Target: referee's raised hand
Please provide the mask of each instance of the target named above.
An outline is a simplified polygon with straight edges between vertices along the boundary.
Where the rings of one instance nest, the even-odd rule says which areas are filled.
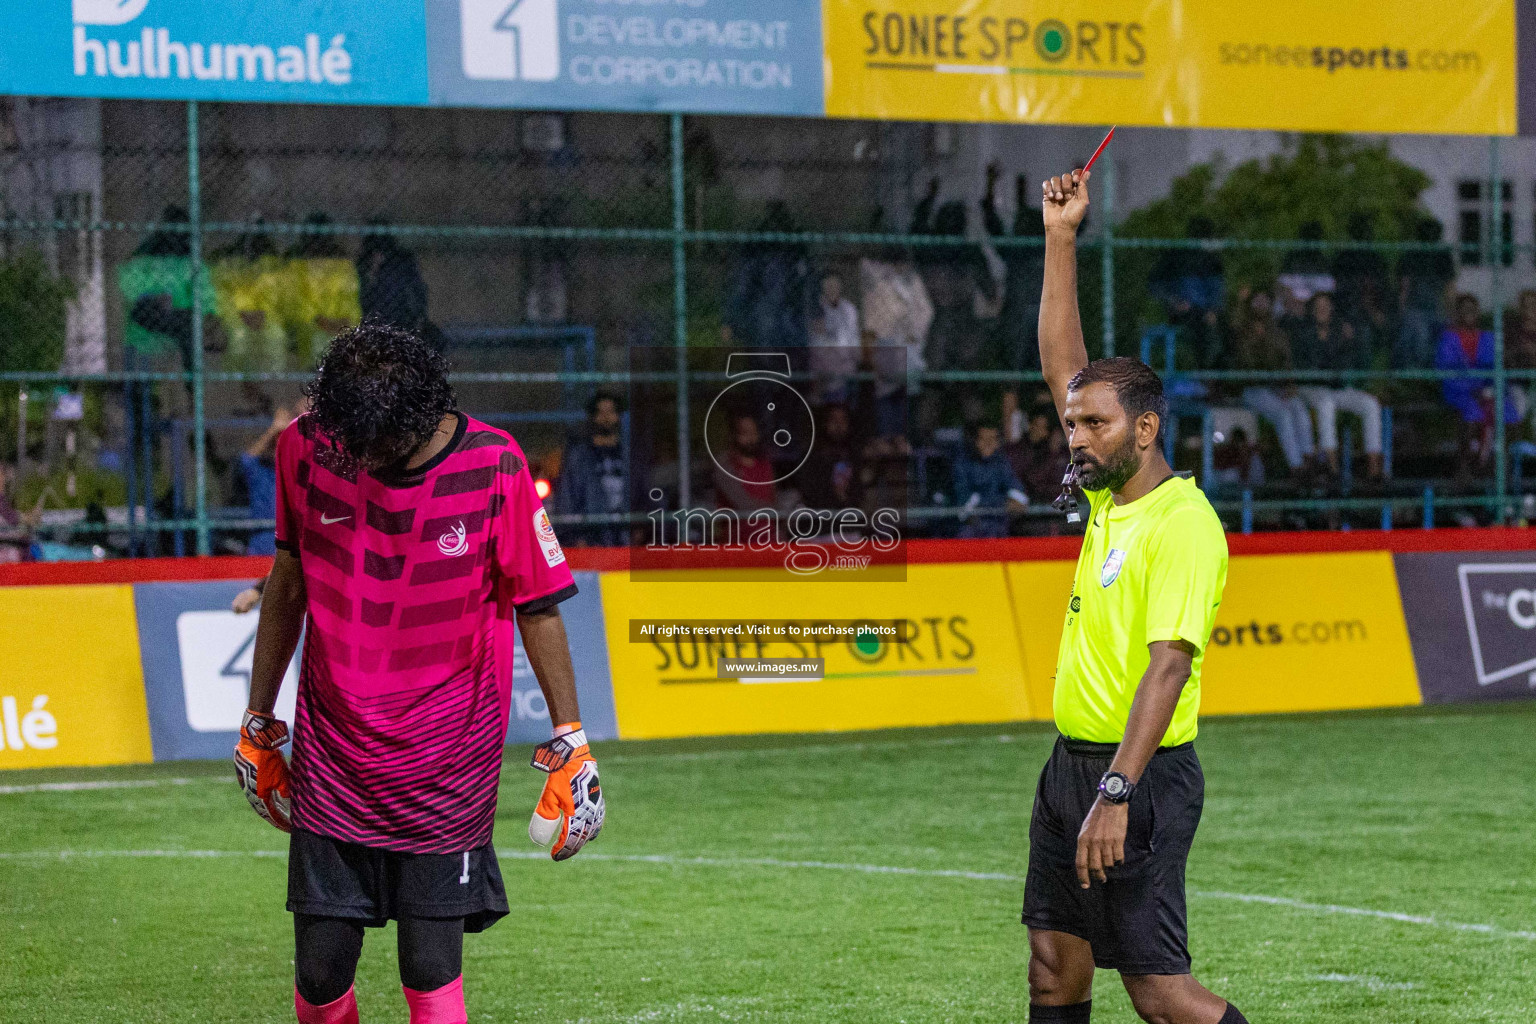
[[[1091,177],[1091,171],[1075,170],[1069,174],[1055,176],[1042,183],[1042,202],[1043,224],[1047,231],[1059,227],[1075,233],[1086,215],[1089,205],[1087,184]]]
[[[1100,797],[1092,806],[1079,832],[1076,854],[1076,872],[1082,889],[1090,888],[1092,880],[1107,882],[1106,870],[1125,861],[1124,849],[1128,823],[1129,804],[1109,804]]]

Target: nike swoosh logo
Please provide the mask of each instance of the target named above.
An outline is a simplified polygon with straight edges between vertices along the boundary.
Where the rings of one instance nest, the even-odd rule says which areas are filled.
[[[329,525],[343,521],[351,518],[351,515],[332,518],[323,514],[320,518],[321,523],[325,525]]]

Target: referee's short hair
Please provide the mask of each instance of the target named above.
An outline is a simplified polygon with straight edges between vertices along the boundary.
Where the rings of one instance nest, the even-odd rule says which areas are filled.
[[[1075,374],[1068,383],[1068,391],[1078,391],[1090,384],[1103,383],[1111,387],[1122,407],[1133,421],[1148,412],[1156,414],[1159,421],[1157,443],[1161,443],[1167,420],[1168,406],[1161,379],[1153,369],[1139,359],[1121,356],[1092,360]]]

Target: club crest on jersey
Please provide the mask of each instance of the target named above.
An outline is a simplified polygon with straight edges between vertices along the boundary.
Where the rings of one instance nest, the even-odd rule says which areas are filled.
[[[565,561],[565,557],[546,510],[541,505],[535,513],[533,519],[534,530],[541,550],[548,566],[552,567]]]
[[[1125,551],[1112,548],[1102,565],[1100,578],[1101,588],[1108,588],[1117,578],[1123,565],[1126,555]]]
[[[448,557],[457,557],[466,553],[469,548],[466,528],[462,520],[453,525],[437,540],[437,545],[441,553]]]

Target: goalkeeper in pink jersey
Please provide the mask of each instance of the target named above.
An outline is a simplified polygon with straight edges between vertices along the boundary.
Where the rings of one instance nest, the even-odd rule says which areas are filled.
[[[259,814],[291,835],[287,903],[295,921],[295,1009],[302,1024],[351,1024],[359,1019],[352,986],[365,928],[397,920],[400,971],[412,1024],[455,1024],[466,1021],[461,972],[463,934],[484,930],[509,911],[491,838],[511,691],[514,616],[555,725],[553,738],[536,749],[532,766],[548,774],[529,834],[564,861],[599,833],[605,812],[597,771],[581,727],[572,664],[558,605],[577,589],[516,441],[457,410],[444,358],[413,333],[367,322],[337,337],[306,390],[313,409],[286,428],[277,441],[277,554],[262,604],[247,711],[235,757],[240,785]],[[289,732],[272,714],[280,683],[303,630],[304,638],[290,765],[279,752]]]

